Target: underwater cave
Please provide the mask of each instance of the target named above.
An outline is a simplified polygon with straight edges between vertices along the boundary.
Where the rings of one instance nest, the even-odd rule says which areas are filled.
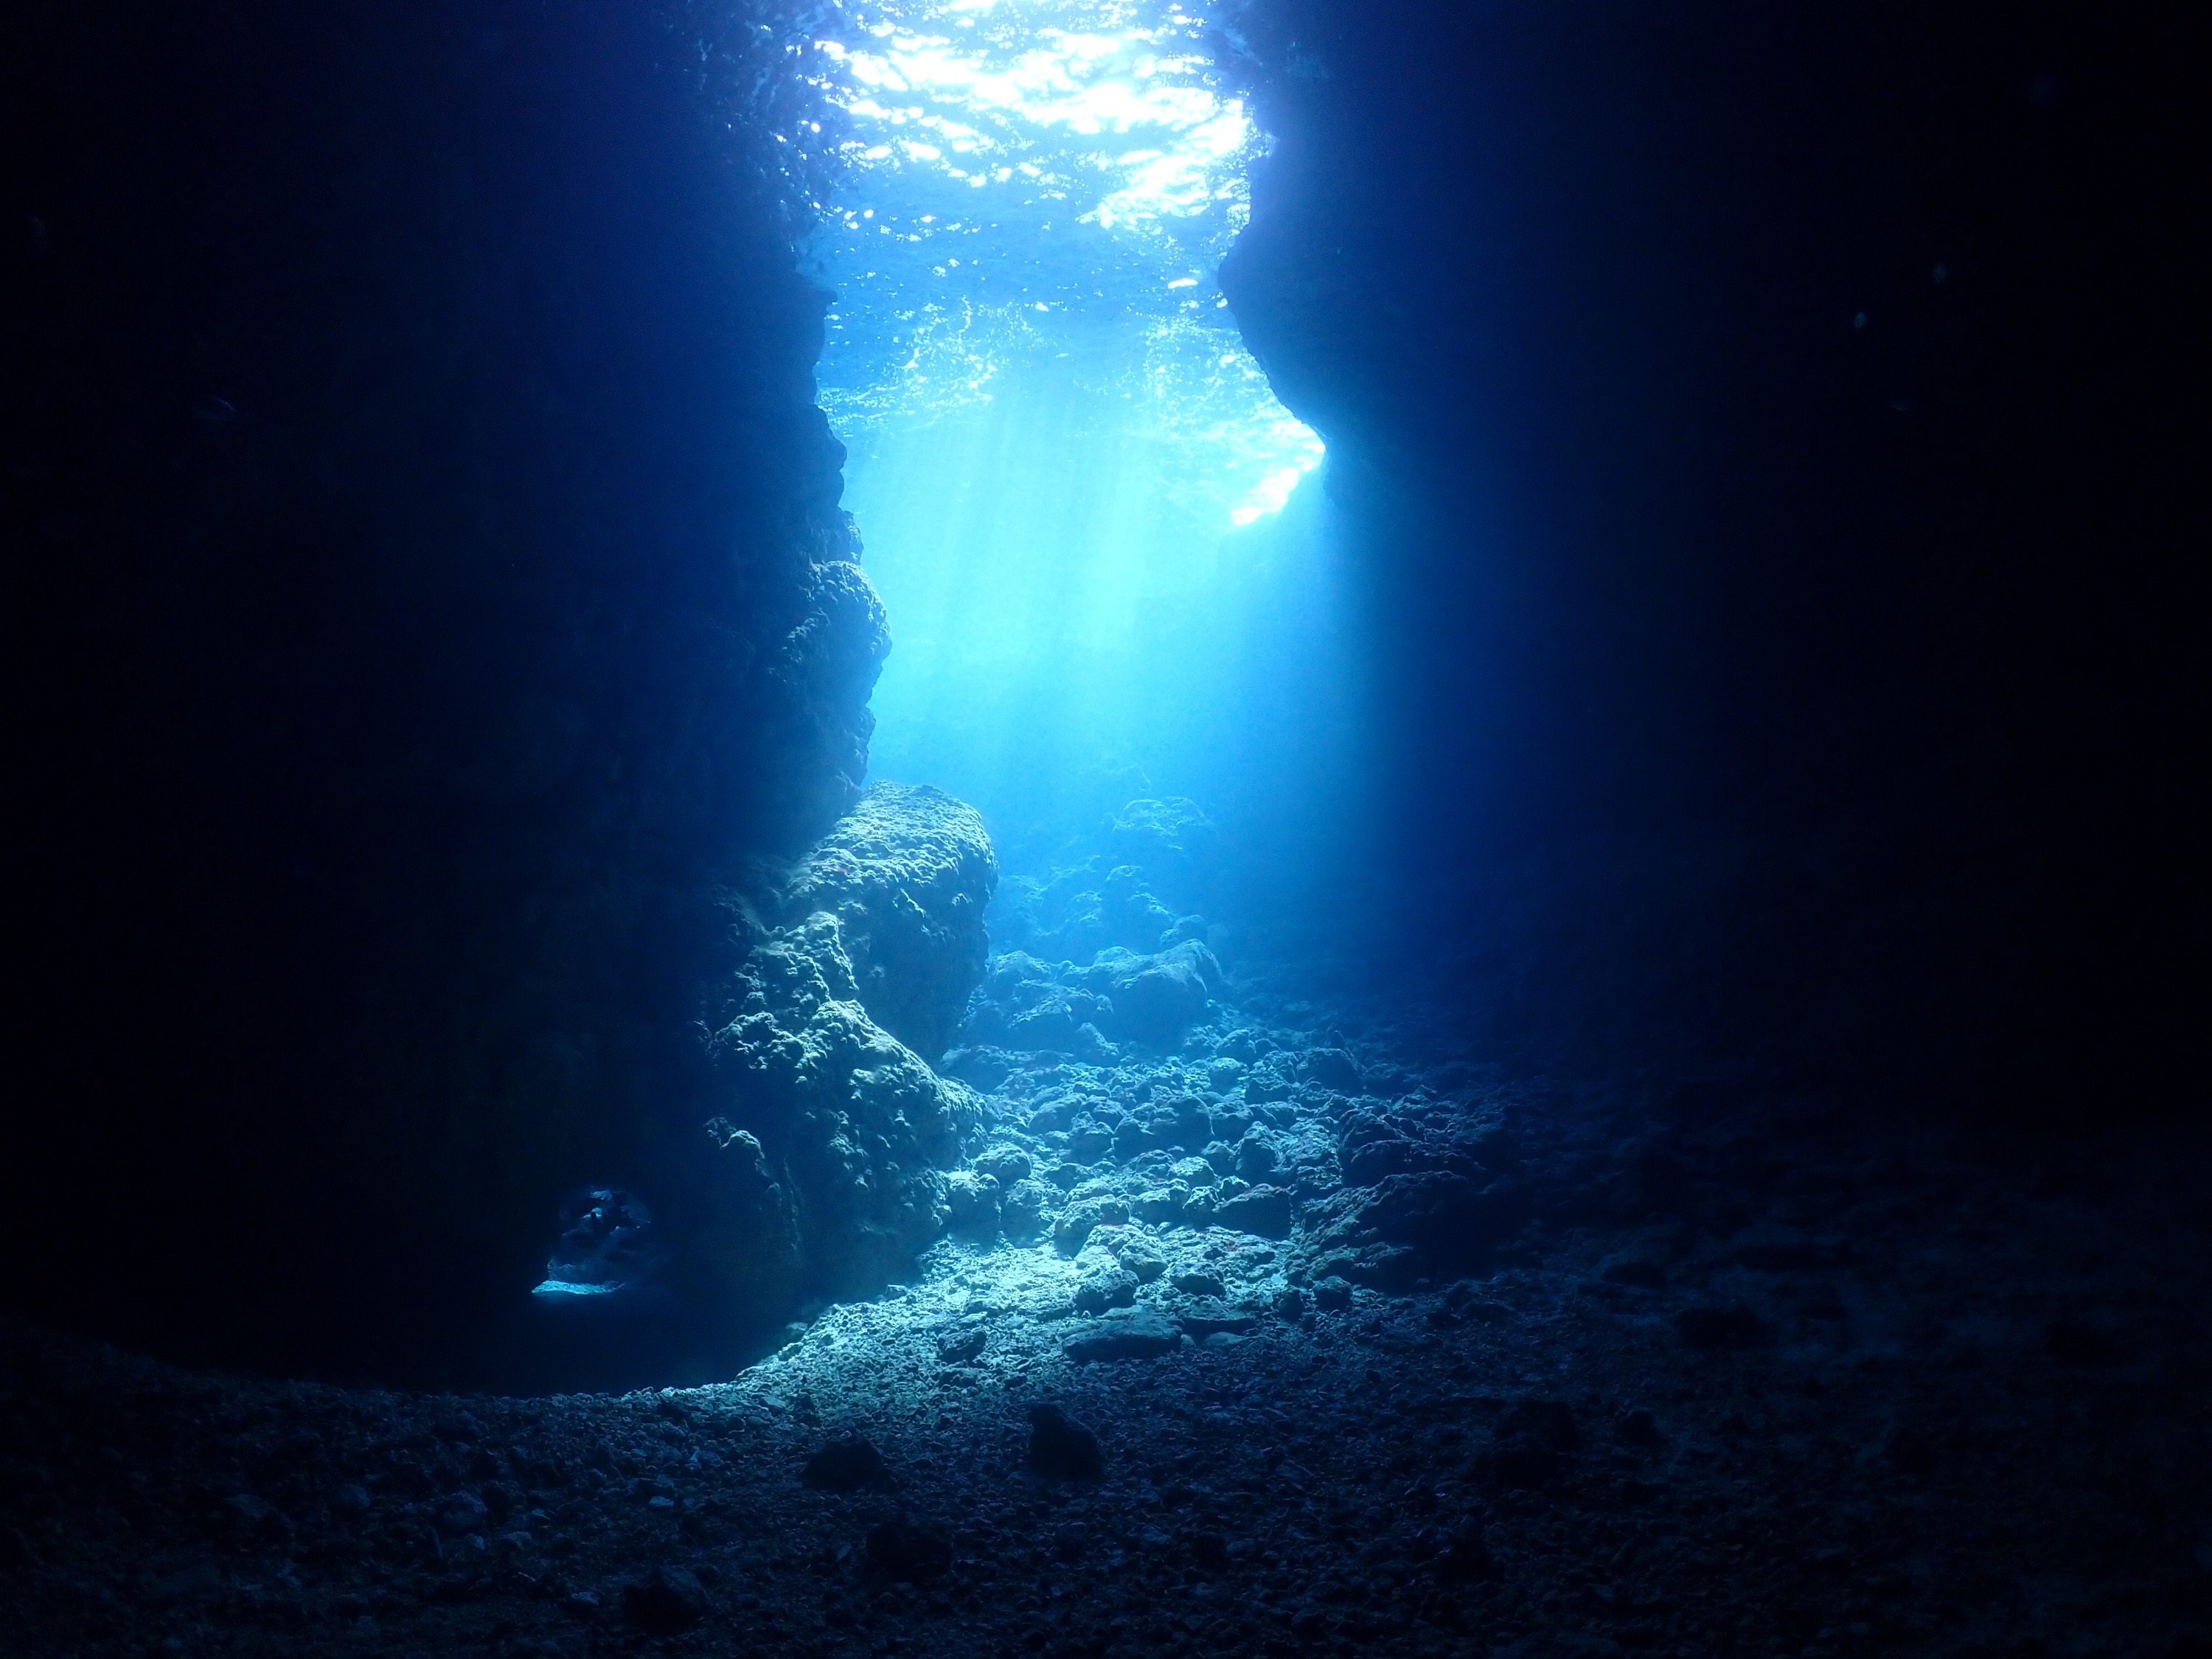
[[[11,921],[0,1393],[0,1649],[30,1655],[1483,1656],[2150,1656],[2212,1653],[2203,735],[2207,498],[2204,22],[2160,5],[1238,0],[100,0],[11,13],[1,52]]]

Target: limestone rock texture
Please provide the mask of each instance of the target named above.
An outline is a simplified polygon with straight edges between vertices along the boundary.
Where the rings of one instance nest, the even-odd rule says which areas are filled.
[[[972,808],[932,787],[878,782],[801,860],[781,889],[779,907],[787,918],[825,912],[836,916],[861,1003],[878,1024],[917,1053],[933,1059],[943,1054],[982,974],[988,949],[984,916],[999,881],[996,860],[981,818]]]
[[[963,1142],[979,1127],[978,1099],[964,1083],[936,1075],[923,1054],[939,1053],[982,972],[987,945],[982,919],[996,880],[995,857],[979,815],[936,788],[881,783],[870,790],[761,900],[769,916],[736,978],[738,1011],[711,1041],[731,1093],[727,1115],[708,1121],[708,1212],[696,1245],[721,1297],[741,1317],[781,1317],[799,1297],[864,1295],[898,1275],[951,1219],[969,1229],[999,1224],[996,1182],[958,1170]]]

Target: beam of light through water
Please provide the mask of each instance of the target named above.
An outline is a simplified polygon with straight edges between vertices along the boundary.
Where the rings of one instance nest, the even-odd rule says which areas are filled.
[[[1246,176],[1261,145],[1246,111],[1210,81],[1196,15],[1170,0],[971,0],[878,3],[845,11],[836,95],[850,121],[848,184],[813,249],[820,277],[836,295],[819,375],[822,402],[850,451],[847,489],[896,642],[877,695],[876,775],[931,780],[978,803],[1003,836],[1071,810],[1112,810],[1115,794],[1170,786],[1201,793],[1237,766],[1225,703],[1250,696],[1258,659],[1295,617],[1324,608],[1316,512],[1278,516],[1323,453],[1318,438],[1279,404],[1238,335],[1213,273],[1248,215]]]

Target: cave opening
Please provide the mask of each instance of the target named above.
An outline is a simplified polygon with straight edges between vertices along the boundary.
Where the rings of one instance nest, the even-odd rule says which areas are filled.
[[[1239,334],[1217,280],[1219,261],[1249,217],[1250,170],[1265,141],[1207,50],[1201,16],[1179,5],[1008,3],[848,8],[825,50],[848,169],[809,249],[811,271],[834,295],[817,383],[833,429],[848,448],[845,497],[866,548],[864,562],[890,615],[894,645],[872,700],[871,776],[934,783],[979,806],[1010,869],[1049,880],[1043,860],[1134,799],[1161,795],[1200,799],[1214,817],[1250,798],[1253,779],[1297,729],[1298,761],[1318,786],[1328,727],[1346,719],[1340,628],[1323,504],[1297,492],[1323,459],[1320,439],[1279,404]]]
[[[2203,1127],[2203,399],[2202,25],[2108,4],[1438,0],[96,0],[10,11],[0,60],[0,614],[11,867],[0,1335],[0,1627],[24,1654],[616,1654],[1526,1656],[2203,1655],[2212,1288]]]
[[[534,1304],[554,1364],[601,1380],[697,1381],[839,1319],[898,1280],[905,1319],[929,1327],[978,1272],[1020,1300],[1073,1296],[1079,1312],[1129,1311],[1137,1282],[1107,1246],[1148,1193],[1152,1227],[1243,1207],[1279,1235],[1300,1116],[1287,1106],[1294,1057],[1242,1091],[1244,1066],[1326,1035],[1257,1025],[1234,975],[1266,969],[1267,918],[1318,855],[1359,834],[1358,629],[1334,509],[1318,487],[1323,444],[1276,399],[1218,289],[1218,265],[1249,219],[1250,172],[1266,145],[1191,11],[1179,5],[985,4],[848,7],[811,47],[821,141],[841,164],[800,248],[802,272],[828,296],[816,398],[838,443],[859,605],[883,618],[856,653],[851,782],[866,791],[817,844],[752,884],[748,961],[703,1021],[723,1091],[706,1170],[628,1173],[670,1217],[653,1224],[644,1199],[609,1186],[574,1194]],[[827,1114],[862,1172],[855,1200],[805,1120]],[[844,1048],[899,1044],[904,1095]],[[782,1057],[792,1043],[826,1047],[828,1087]],[[1054,1220],[1080,1187],[1111,1224],[1093,1245],[1091,1208]],[[821,1014],[822,994],[860,1005],[844,1029]]]

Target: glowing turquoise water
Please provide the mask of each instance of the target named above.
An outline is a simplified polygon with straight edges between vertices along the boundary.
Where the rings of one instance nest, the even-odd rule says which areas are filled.
[[[1229,695],[1224,679],[1298,595],[1311,514],[1274,520],[1322,453],[1318,438],[1280,406],[1239,337],[1213,273],[1247,215],[1246,175],[1260,142],[1242,105],[1210,81],[1196,15],[1170,0],[949,0],[946,3],[878,3],[848,6],[836,47],[851,177],[812,251],[822,280],[837,294],[819,377],[822,401],[849,451],[847,503],[859,517],[867,568],[889,605],[896,646],[876,696],[875,775],[928,780],[967,794],[1000,820],[1118,768],[1139,768],[1151,785],[1205,787],[1209,744],[1200,708]]]

